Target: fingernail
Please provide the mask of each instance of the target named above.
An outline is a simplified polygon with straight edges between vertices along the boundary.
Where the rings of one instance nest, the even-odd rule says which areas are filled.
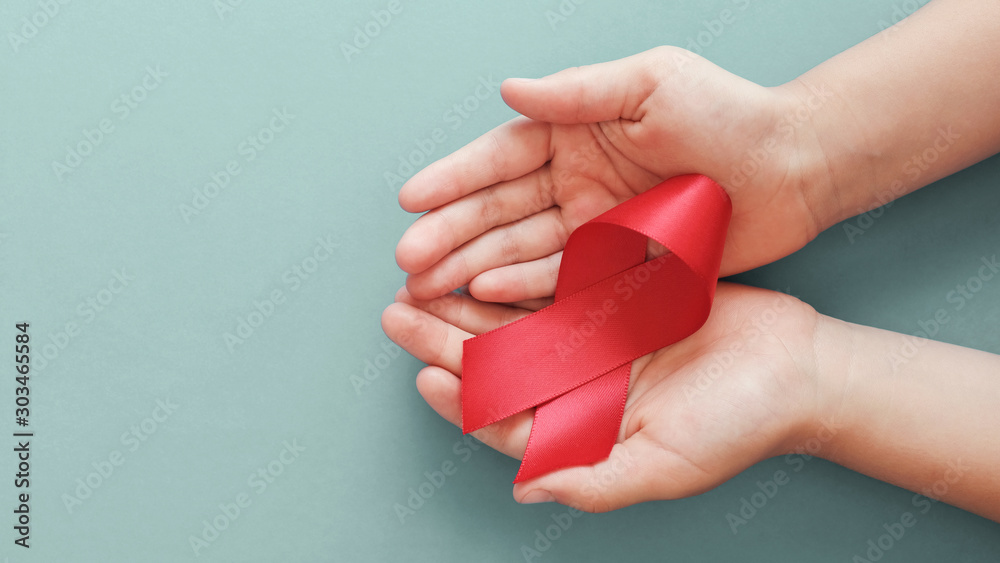
[[[555,498],[550,492],[540,489],[532,490],[524,496],[520,502],[522,504],[531,504],[551,502],[555,502]]]

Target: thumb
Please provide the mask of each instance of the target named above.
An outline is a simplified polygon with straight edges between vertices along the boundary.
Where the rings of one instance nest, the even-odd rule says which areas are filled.
[[[638,122],[644,112],[639,107],[657,87],[659,75],[656,63],[659,58],[650,50],[621,60],[567,69],[540,79],[535,80],[515,78],[505,80],[501,87],[501,94],[505,102],[514,110],[530,118],[540,121],[563,124],[592,123],[622,118]]]
[[[513,496],[520,503],[554,502],[587,512],[606,512],[634,504],[663,497],[662,483],[664,479],[663,450],[637,433],[622,443],[615,445],[608,459],[591,466],[581,466],[562,469],[514,486]]]

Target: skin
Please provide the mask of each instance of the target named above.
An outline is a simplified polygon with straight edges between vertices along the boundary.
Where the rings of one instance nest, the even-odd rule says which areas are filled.
[[[722,262],[723,276],[763,265],[801,248],[827,227],[943,177],[1000,151],[1000,56],[1000,6],[985,0],[935,0],[896,26],[835,57],[787,84],[768,89],[733,75],[682,49],[662,47],[618,61],[572,69],[538,80],[506,80],[501,90],[505,101],[522,115],[421,171],[401,188],[400,203],[408,212],[427,212],[405,233],[397,248],[397,262],[410,276],[382,317],[387,335],[429,366],[417,375],[418,390],[436,411],[457,425],[460,421],[461,341],[550,304],[562,249],[573,228],[671,176],[695,171],[717,179],[729,193],[735,207]],[[605,511],[648,500],[679,498],[709,490],[757,462],[821,441],[818,456],[1000,522],[1000,451],[993,442],[1000,423],[1000,356],[837,321],[788,296],[721,282],[709,322],[690,338],[633,362],[632,380],[619,440],[607,462],[561,470],[513,487],[518,502],[555,501],[589,511]],[[521,458],[530,428],[531,410],[481,430],[475,435],[499,451]],[[468,295],[448,293],[467,285]]]

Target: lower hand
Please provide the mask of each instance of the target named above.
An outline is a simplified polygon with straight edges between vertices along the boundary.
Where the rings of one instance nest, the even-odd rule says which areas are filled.
[[[554,501],[588,511],[607,511],[647,500],[680,498],[707,491],[763,459],[791,451],[805,433],[813,431],[828,394],[819,378],[814,336],[825,319],[804,303],[782,293],[720,282],[711,315],[703,327],[687,339],[633,361],[628,398],[618,440],[608,459],[595,465],[566,468],[514,486],[514,497],[520,502]],[[428,404],[451,423],[461,424],[461,360],[463,340],[532,313],[529,309],[479,301],[470,296],[451,294],[429,301],[416,300],[403,288],[397,295],[397,302],[386,309],[382,321],[386,334],[419,359],[430,364],[417,375],[417,387]],[[518,459],[523,456],[532,423],[533,408],[475,432],[474,436],[495,449]]]

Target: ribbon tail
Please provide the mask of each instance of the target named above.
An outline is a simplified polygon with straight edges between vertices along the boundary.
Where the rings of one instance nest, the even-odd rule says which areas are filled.
[[[617,440],[626,402],[631,371],[631,361],[555,399],[537,407],[527,447],[514,483],[526,481],[568,466],[585,466],[599,462],[607,458]]]

